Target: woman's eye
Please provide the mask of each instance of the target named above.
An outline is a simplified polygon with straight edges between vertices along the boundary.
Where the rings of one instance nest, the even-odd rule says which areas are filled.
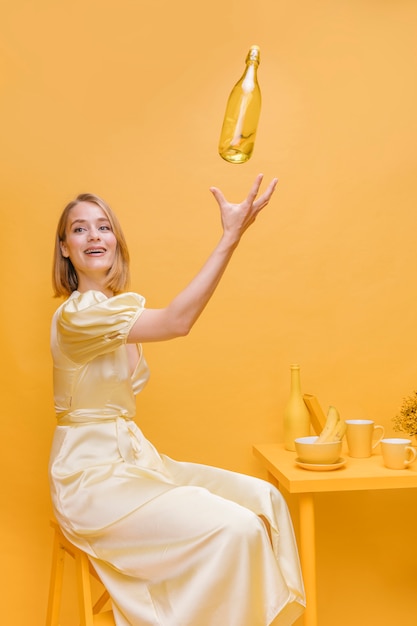
[[[100,230],[111,231],[111,230],[110,226],[106,225],[104,225],[100,227]]]

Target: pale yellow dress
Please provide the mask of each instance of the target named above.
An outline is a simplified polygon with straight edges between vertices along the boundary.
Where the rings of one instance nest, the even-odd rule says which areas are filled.
[[[125,344],[129,330],[144,309],[145,301],[141,295],[128,293],[109,298],[96,290],[81,294],[76,292],[58,308],[52,323],[51,344],[54,366],[54,388],[57,422],[50,458],[50,477],[52,500],[56,516],[66,536],[88,554],[111,596],[117,626],[244,626],[291,625],[303,611],[305,596],[291,520],[281,494],[266,481],[213,467],[175,461],[157,452],[135,423],[135,396],[148,380],[148,370],[140,345],[138,366],[131,375]],[[260,514],[268,520],[272,536],[272,545]]]

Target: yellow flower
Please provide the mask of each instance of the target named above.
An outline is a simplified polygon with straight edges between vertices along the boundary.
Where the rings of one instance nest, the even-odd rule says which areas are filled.
[[[417,436],[417,391],[412,395],[404,398],[398,415],[393,418],[394,430],[404,432],[411,436]]]

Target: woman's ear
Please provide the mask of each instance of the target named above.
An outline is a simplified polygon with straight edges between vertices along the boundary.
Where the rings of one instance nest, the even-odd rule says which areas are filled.
[[[69,256],[69,255],[65,241],[60,241],[60,247],[61,253],[64,258],[68,258]]]

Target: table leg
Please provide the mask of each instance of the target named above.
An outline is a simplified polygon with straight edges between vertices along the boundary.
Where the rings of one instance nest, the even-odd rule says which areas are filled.
[[[315,526],[314,501],[312,493],[299,494],[300,541],[300,558],[304,581],[306,594],[306,609],[304,615],[304,626],[317,626],[317,606],[316,583],[316,566],[315,543]]]

